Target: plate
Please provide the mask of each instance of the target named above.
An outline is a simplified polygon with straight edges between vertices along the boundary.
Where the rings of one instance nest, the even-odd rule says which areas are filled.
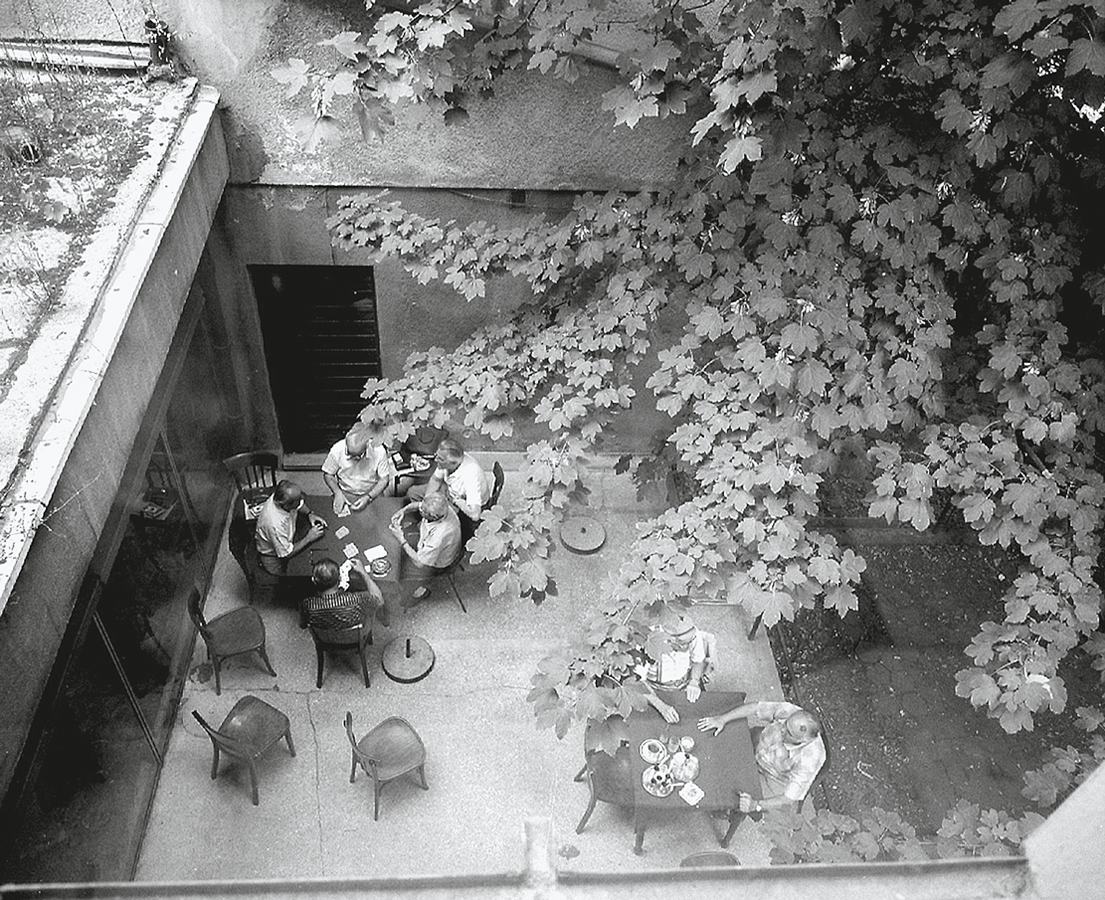
[[[639,750],[640,755],[643,760],[651,765],[654,765],[663,761],[668,755],[665,745],[660,741],[656,739],[647,739],[641,743]]]
[[[642,773],[642,784],[645,791],[650,794],[657,797],[668,797],[675,788],[675,783],[670,774],[656,766],[651,766]]]
[[[425,471],[431,467],[431,461],[423,457],[412,454],[410,463],[413,470],[420,472]]]

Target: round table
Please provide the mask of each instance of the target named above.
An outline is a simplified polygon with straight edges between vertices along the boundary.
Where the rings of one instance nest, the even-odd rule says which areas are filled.
[[[580,554],[586,554],[596,552],[604,544],[606,535],[603,525],[593,518],[588,516],[575,516],[565,520],[561,526],[560,533],[561,541],[567,549]]]
[[[433,649],[425,639],[412,635],[400,635],[387,644],[382,654],[382,667],[386,675],[394,681],[401,683],[414,683],[426,677],[434,667],[435,657]]]

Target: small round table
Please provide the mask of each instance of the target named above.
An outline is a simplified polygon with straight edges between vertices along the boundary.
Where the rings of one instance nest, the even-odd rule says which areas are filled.
[[[394,681],[401,683],[414,683],[426,677],[434,667],[435,657],[433,649],[425,639],[412,635],[400,635],[387,644],[382,654],[382,667],[386,675]]]
[[[606,534],[603,525],[593,518],[588,516],[575,516],[564,521],[561,526],[560,533],[561,541],[567,549],[580,554],[587,554],[595,552],[604,545]]]

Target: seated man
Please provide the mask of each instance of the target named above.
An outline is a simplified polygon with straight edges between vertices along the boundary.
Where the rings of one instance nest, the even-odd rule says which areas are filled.
[[[688,701],[693,703],[697,700],[713,666],[710,650],[714,645],[713,635],[697,629],[693,622],[686,616],[677,616],[666,621],[661,629],[667,637],[668,650],[661,654],[659,659],[639,665],[636,670],[647,690],[647,701],[670,723],[679,722],[679,715],[676,709],[659,698],[655,693],[655,689],[668,690],[685,690]]]
[[[490,499],[494,478],[483,470],[476,459],[464,451],[463,446],[454,439],[446,438],[439,445],[435,453],[437,467],[426,485],[411,487],[407,496],[418,499],[442,492],[462,517],[462,529],[466,538],[473,533],[482,514],[482,507]]]
[[[321,467],[324,481],[333,495],[333,511],[343,516],[347,510],[358,511],[390,489],[394,472],[389,453],[382,443],[383,429],[377,422],[366,425],[359,424],[350,429],[343,440],[333,445]]]
[[[391,521],[390,529],[399,541],[402,549],[411,561],[416,580],[423,581],[432,575],[433,571],[446,568],[456,561],[461,552],[461,527],[457,513],[441,494],[431,494],[419,502],[412,502],[396,512]],[[406,513],[416,507],[420,515],[417,544],[413,547],[404,531],[403,519]],[[411,600],[403,602],[403,606],[410,606],[426,597],[430,591],[421,582],[414,592]]]
[[[826,759],[826,750],[821,735],[821,724],[815,716],[794,704],[783,701],[760,701],[743,704],[724,714],[699,719],[699,730],[713,729],[715,734],[720,733],[728,723],[740,718],[747,718],[750,727],[763,726],[755,750],[756,761],[759,771],[763,801],[755,801],[749,794],[741,792],[738,796],[740,810],[744,813],[800,805]]]
[[[354,558],[347,577],[343,578],[342,568],[331,559],[324,559],[313,564],[311,580],[316,592],[303,600],[301,624],[327,630],[338,630],[368,623],[374,609],[379,622],[385,627],[389,626],[389,618],[380,589],[367,574],[360,558]]]
[[[262,506],[257,518],[255,541],[261,567],[271,575],[286,576],[288,558],[300,552],[325,533],[326,521],[311,511],[304,502],[301,487],[286,478],[278,483],[273,493]],[[302,515],[309,527],[297,531],[297,519]]]

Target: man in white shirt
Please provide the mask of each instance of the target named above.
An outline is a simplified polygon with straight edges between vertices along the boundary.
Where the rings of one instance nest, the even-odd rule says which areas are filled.
[[[679,716],[675,708],[656,695],[655,689],[672,691],[685,690],[688,701],[693,703],[698,699],[706,679],[709,662],[708,650],[713,636],[699,630],[687,616],[669,618],[662,627],[669,648],[655,660],[651,660],[636,667],[636,672],[644,684],[647,692],[646,699],[669,723],[679,722]]]
[[[394,471],[390,456],[382,442],[383,430],[380,425],[375,423],[367,425],[355,425],[342,440],[333,445],[321,467],[324,481],[333,495],[333,509],[337,515],[344,515],[347,510],[356,511],[362,509],[373,500],[389,491]]]
[[[325,534],[326,522],[310,510],[304,502],[301,487],[289,480],[282,480],[277,485],[273,493],[263,504],[257,518],[255,544],[261,567],[271,575],[284,576],[287,571],[288,559]],[[301,537],[296,537],[297,518],[304,515],[309,526]]]
[[[447,438],[439,444],[435,454],[436,468],[428,483],[424,486],[417,486],[408,491],[408,496],[418,499],[437,493],[443,493],[456,510],[470,521],[466,524],[462,518],[462,529],[471,524],[470,533],[475,531],[475,526],[482,514],[482,508],[490,498],[494,481],[493,477],[483,470],[473,456],[465,452],[463,446],[455,439]]]
[[[390,529],[400,543],[401,548],[411,562],[415,578],[421,581],[413,593],[412,600],[401,604],[407,607],[426,597],[430,591],[421,582],[432,575],[434,569],[443,569],[454,563],[461,553],[461,527],[457,513],[441,494],[435,493],[418,502],[413,502],[396,512],[391,521]],[[404,516],[415,507],[420,515],[417,544],[412,545],[404,528]]]

